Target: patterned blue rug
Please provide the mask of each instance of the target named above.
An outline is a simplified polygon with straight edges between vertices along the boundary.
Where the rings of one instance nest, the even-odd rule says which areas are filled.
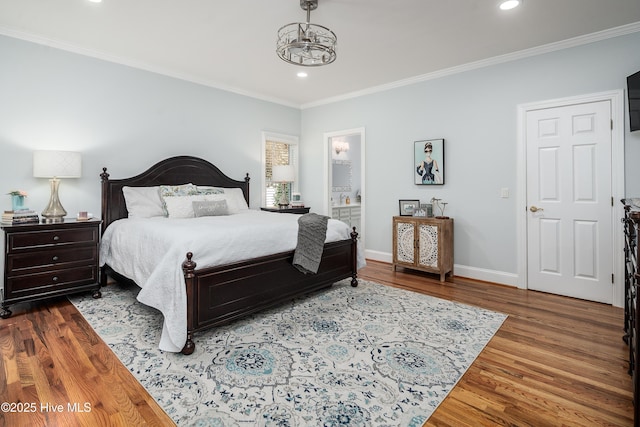
[[[320,426],[421,426],[448,394],[502,324],[506,315],[361,280],[357,288],[351,288],[346,280],[328,289],[222,327],[195,334],[196,350],[191,356],[163,352],[157,349],[161,328],[161,313],[137,302],[135,297],[139,288],[114,285],[103,288],[103,300],[95,300],[86,294],[69,298],[105,342],[176,423],[181,426]]]

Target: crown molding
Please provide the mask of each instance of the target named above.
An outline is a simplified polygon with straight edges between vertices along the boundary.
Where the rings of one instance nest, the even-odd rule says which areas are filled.
[[[55,48],[69,52],[131,67],[137,69],[154,73],[225,91],[260,100],[278,104],[293,108],[300,109],[300,104],[277,98],[266,96],[262,94],[248,91],[239,88],[228,86],[187,74],[177,72],[142,62],[109,54],[104,52],[85,48],[72,44],[63,42],[38,35],[28,33],[5,27],[0,26],[0,35],[4,35],[10,37],[30,42]]]
[[[592,43],[633,33],[640,31],[640,21],[617,27],[540,46],[493,57],[413,77],[337,96],[301,105],[301,110],[329,104],[410,85],[451,75],[499,64],[513,61]]]
[[[583,45],[640,31],[640,21],[621,26],[540,46],[440,70],[433,72],[361,90],[300,105],[289,101],[233,87],[155,66],[146,63],[125,58],[44,37],[5,27],[0,26],[0,35],[15,38],[114,63],[186,81],[256,99],[302,110],[329,104],[389,90],[443,77],[525,58]]]

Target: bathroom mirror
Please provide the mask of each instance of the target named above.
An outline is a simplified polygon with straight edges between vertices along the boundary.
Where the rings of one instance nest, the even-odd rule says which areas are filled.
[[[332,163],[332,192],[350,192],[351,190],[352,175],[351,162],[346,160],[333,160]]]

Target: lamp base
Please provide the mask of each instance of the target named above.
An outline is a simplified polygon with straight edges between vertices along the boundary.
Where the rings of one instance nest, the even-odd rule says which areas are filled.
[[[45,224],[62,223],[64,222],[64,217],[45,217],[44,219],[43,217],[41,222]]]
[[[62,206],[59,200],[58,191],[60,180],[54,177],[55,178],[50,179],[51,193],[49,203],[47,207],[41,214],[43,218],[43,223],[59,223],[64,222],[64,216],[66,216],[67,212]]]

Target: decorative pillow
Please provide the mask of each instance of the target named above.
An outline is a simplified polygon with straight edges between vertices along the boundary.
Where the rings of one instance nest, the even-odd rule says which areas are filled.
[[[194,215],[195,217],[210,216],[220,216],[229,214],[228,208],[226,200],[219,200],[215,201],[193,201],[192,203]]]
[[[197,186],[197,190],[198,194],[220,194],[224,193],[224,188],[219,187],[205,186]]]
[[[169,212],[166,203],[168,198],[199,194],[197,193],[197,188],[194,184],[188,183],[189,184],[177,185],[163,185],[159,187],[159,191],[160,197],[162,201],[162,207],[164,212],[164,216],[169,216]]]
[[[205,195],[206,200],[218,201],[225,200],[227,204],[229,214],[236,214],[249,209],[240,189],[237,189],[241,192],[239,196],[237,192],[231,191],[233,189],[225,189],[225,193],[221,194],[215,194]]]
[[[130,187],[126,186],[122,188],[128,213],[128,217],[133,218],[147,218],[166,215],[163,207],[163,203],[159,193],[159,186],[147,187]]]
[[[201,202],[206,200],[207,195],[188,195],[186,196],[175,196],[167,197],[164,199],[169,218],[194,218],[193,202]]]

